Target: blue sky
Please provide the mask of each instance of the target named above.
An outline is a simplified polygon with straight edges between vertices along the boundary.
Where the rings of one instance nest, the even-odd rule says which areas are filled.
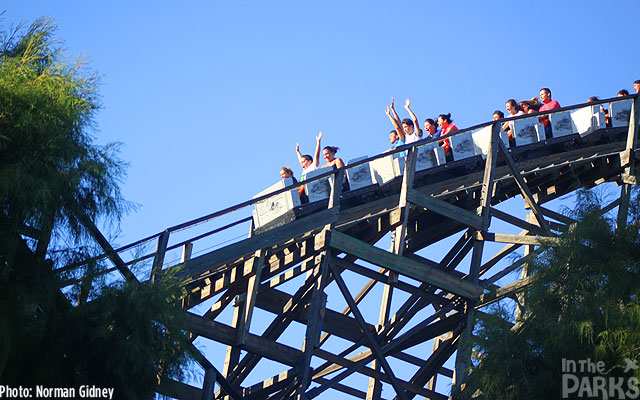
[[[87,53],[92,67],[103,76],[101,88],[103,108],[96,116],[98,143],[123,142],[121,157],[130,163],[122,194],[129,200],[140,204],[139,210],[123,218],[118,244],[124,244],[189,220],[244,201],[279,180],[279,167],[288,164],[299,178],[300,170],[295,153],[296,141],[304,153],[312,153],[316,134],[323,130],[323,144],[341,147],[337,155],[345,160],[378,153],[388,148],[388,132],[392,128],[383,110],[393,95],[401,118],[407,117],[401,105],[407,97],[420,120],[449,112],[460,129],[487,121],[495,109],[503,110],[506,99],[522,100],[537,96],[540,87],[549,87],[561,105],[583,103],[589,96],[612,97],[623,87],[631,91],[633,81],[640,78],[640,55],[637,50],[637,27],[633,18],[640,14],[639,1],[538,1],[534,2],[426,1],[325,1],[321,2],[247,1],[112,1],[106,2],[9,0],[2,3],[4,26],[45,16],[54,18],[71,57]]]
[[[73,57],[86,52],[93,68],[103,75],[101,91],[104,108],[97,114],[98,142],[121,141],[124,145],[121,157],[131,163],[123,189],[126,198],[142,206],[123,221],[123,243],[248,199],[277,180],[280,166],[289,165],[299,177],[295,146],[299,141],[303,152],[312,153],[316,133],[324,131],[323,145],[340,146],[338,154],[346,160],[388,149],[389,124],[383,109],[394,95],[401,117],[406,117],[401,104],[409,97],[419,120],[449,112],[460,129],[485,121],[511,97],[519,100],[536,96],[540,87],[551,87],[554,98],[564,105],[579,103],[593,95],[608,97],[640,78],[639,59],[634,43],[637,32],[629,16],[638,15],[639,2],[532,2],[527,5],[463,1],[341,2],[259,2],[169,1],[112,2],[10,0],[3,3],[5,25],[49,15],[59,23],[58,33]]]

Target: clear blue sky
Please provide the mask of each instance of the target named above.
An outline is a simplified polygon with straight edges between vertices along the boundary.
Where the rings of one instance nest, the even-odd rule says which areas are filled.
[[[303,153],[312,153],[317,131],[324,131],[323,145],[340,146],[338,155],[346,160],[387,150],[390,126],[383,109],[394,95],[401,118],[406,116],[401,106],[407,97],[420,120],[449,112],[460,129],[489,120],[494,109],[503,110],[506,99],[522,100],[537,96],[540,87],[549,87],[562,106],[584,102],[590,96],[613,97],[620,88],[632,89],[632,82],[640,77],[637,21],[640,2],[566,1],[505,2],[453,1],[324,1],[320,2],[248,1],[51,1],[9,0],[2,3],[4,26],[51,15],[59,25],[58,36],[64,40],[71,56],[87,53],[93,68],[103,75],[101,90],[104,108],[97,114],[98,142],[121,141],[124,145],[121,157],[131,164],[122,190],[126,198],[141,205],[140,209],[124,218],[118,243],[122,245],[179,223],[243,201],[279,180],[279,167],[289,165],[300,176],[294,145],[299,141]]]
[[[278,180],[280,166],[289,165],[300,176],[294,145],[299,141],[303,152],[313,153],[314,138],[320,129],[324,132],[323,145],[340,146],[338,154],[346,160],[363,155],[372,155],[388,148],[389,123],[383,110],[393,95],[399,103],[398,112],[405,118],[402,102],[409,97],[419,120],[448,112],[460,128],[489,120],[494,109],[504,110],[504,101],[512,97],[518,100],[536,96],[540,87],[551,87],[554,98],[564,105],[582,102],[592,95],[611,97],[640,77],[640,61],[637,49],[637,27],[631,17],[639,14],[640,2],[554,1],[491,3],[472,1],[363,1],[283,2],[159,1],[111,2],[10,0],[2,4],[4,25],[51,15],[59,24],[58,36],[64,40],[71,56],[87,53],[94,69],[102,74],[103,109],[97,115],[99,142],[123,141],[122,158],[131,163],[123,189],[126,198],[141,205],[140,209],[123,220],[121,244],[247,199]]]

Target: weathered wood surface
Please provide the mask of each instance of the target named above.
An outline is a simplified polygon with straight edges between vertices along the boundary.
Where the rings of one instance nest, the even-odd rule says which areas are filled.
[[[330,246],[334,248],[356,256],[373,264],[381,266],[420,281],[434,285],[450,292],[467,298],[471,298],[479,294],[482,289],[478,286],[465,281],[443,271],[407,258],[393,254],[351,237],[336,231],[331,233]]]

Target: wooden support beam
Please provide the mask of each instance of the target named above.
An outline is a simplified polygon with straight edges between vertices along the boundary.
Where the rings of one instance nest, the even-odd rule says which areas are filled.
[[[341,372],[330,380],[311,390],[307,394],[309,398],[313,398],[330,388],[356,371],[368,376],[381,380],[387,383],[391,383],[388,378],[382,373],[365,366],[375,357],[370,350],[366,351],[348,359],[340,357],[321,349],[317,349],[315,354],[319,357],[332,362],[336,367],[335,371],[345,368],[345,370]],[[446,400],[447,397],[418,385],[414,385],[408,382],[398,379],[399,385],[411,395],[411,393],[436,400]]]
[[[448,253],[444,256],[439,265],[444,269],[454,258],[458,254],[468,241],[472,239],[474,230],[468,229],[458,240],[451,248]]]
[[[266,250],[262,249],[256,252],[253,258],[249,263],[249,267],[252,271],[252,274],[249,278],[246,295],[246,299],[244,303],[244,311],[238,325],[238,332],[237,345],[243,345],[246,341],[246,336],[249,331],[257,294],[260,284],[265,258]]]
[[[554,219],[567,225],[570,225],[577,222],[576,220],[564,215],[551,210],[544,207],[540,207],[541,211],[542,211],[543,215]]]
[[[505,257],[511,254],[521,246],[520,244],[507,244],[500,250],[490,259],[481,266],[479,275],[482,276],[489,270]],[[486,281],[484,284],[486,285]]]
[[[481,295],[478,300],[478,302],[475,307],[480,308],[484,307],[494,302],[510,296],[524,289],[532,283],[534,282],[535,275],[531,275],[526,278],[519,280],[489,293]]]
[[[404,170],[399,202],[398,209],[401,213],[402,219],[402,224],[396,228],[392,239],[393,251],[397,255],[402,256],[406,247],[406,243],[407,227],[409,219],[410,208],[407,197],[413,186],[417,156],[417,151],[414,146],[408,150],[407,160]],[[379,327],[384,327],[388,322],[392,303],[393,291],[393,283],[398,281],[398,273],[392,270],[387,270],[388,279],[384,282],[384,287],[381,302],[378,324]],[[366,400],[380,400],[382,385],[381,380],[370,378],[366,396]],[[379,372],[381,366],[380,361],[374,358],[371,368]]]
[[[272,246],[293,237],[295,237],[314,230],[336,221],[338,214],[336,208],[324,210],[282,226],[270,230],[204,255],[192,259],[186,262],[183,268],[177,275],[180,277],[197,277],[209,271],[214,272],[216,268],[227,263],[254,253],[255,251]]]
[[[433,302],[439,305],[446,304],[449,300],[443,296],[438,295],[428,292],[429,285],[420,286],[418,287],[402,281],[397,281],[389,282],[389,276],[383,273],[386,269],[381,267],[377,272],[355,263],[351,263],[343,259],[333,256],[332,261],[337,266],[344,269],[348,269],[355,272],[359,275],[371,278],[366,287],[369,290],[375,282],[388,282],[393,287],[404,291],[416,296],[414,302],[421,298],[423,298],[429,302]],[[363,298],[361,291],[355,298],[357,304]],[[342,314],[348,314],[348,306]]]
[[[330,267],[330,250],[326,250],[322,260],[314,271],[315,282],[313,288],[309,314],[307,321],[307,327],[302,350],[303,355],[299,366],[298,377],[299,386],[297,392],[297,398],[302,399],[306,390],[311,382],[312,374],[311,359],[314,350],[319,346],[320,336],[322,332],[323,323],[327,298],[323,288],[326,286]]]
[[[165,254],[167,249],[169,237],[170,234],[168,230],[164,230],[158,238],[157,246],[152,265],[151,275],[150,278],[151,282],[155,282],[156,279],[159,272],[162,271],[162,267],[164,263]]]
[[[525,200],[528,205],[532,210],[537,219],[539,224],[545,232],[549,232],[549,227],[538,204],[535,200],[532,193],[524,179],[520,173],[513,159],[506,148],[505,144],[499,139],[498,145],[505,160],[517,184],[520,189]]]
[[[125,263],[116,252],[91,219],[74,199],[66,199],[71,201],[72,209],[75,215],[93,238],[100,246],[127,281],[140,282],[125,264]]]
[[[504,148],[504,144],[500,137],[501,123],[493,123],[491,136],[489,146],[485,162],[483,181],[480,192],[480,206],[478,209],[478,214],[482,219],[482,226],[476,233],[480,233],[487,230],[489,227],[491,219],[490,209],[495,185],[494,176],[496,165],[498,148]],[[474,328],[475,318],[473,304],[475,300],[468,300],[466,310],[466,328],[461,332],[460,344],[456,356],[454,377],[452,383],[454,387],[460,387],[463,383],[465,375],[471,364],[471,344],[470,340]],[[473,244],[473,250],[469,274],[470,283],[477,285],[478,283],[484,244],[484,240],[478,239],[477,234]]]
[[[209,368],[205,370],[203,385],[203,389],[202,400],[214,400],[214,389],[217,372],[214,368]]]
[[[371,278],[354,298],[356,304],[359,304],[364,298],[373,288],[378,281],[374,278],[366,274],[360,274]],[[356,266],[368,271],[373,272],[363,267],[357,266],[355,264],[349,263],[345,260],[332,256],[331,261],[341,268],[346,268],[345,265],[348,265],[352,267]],[[329,332],[323,332],[323,333],[320,339],[320,346],[322,346],[331,335]],[[348,315],[350,312],[350,307],[347,305],[341,313],[344,315]],[[384,268],[380,268],[377,273],[380,275],[386,270]]]
[[[561,245],[561,239],[557,237],[520,235],[505,234],[485,232],[477,232],[476,237],[480,240],[504,243],[511,243],[525,245],[543,245],[556,246]]]
[[[416,190],[410,190],[407,196],[407,201],[445,216],[453,219],[468,226],[478,229],[482,229],[482,218],[472,212],[431,196],[422,193]]]
[[[398,396],[402,400],[407,400],[407,397],[404,391],[400,386],[395,375],[386,360],[385,356],[375,338],[368,328],[365,321],[341,276],[338,270],[333,264],[329,262],[329,266],[332,272],[333,277],[339,288],[343,296],[349,305],[354,316],[358,322],[361,330],[367,339],[369,346],[378,362],[380,363]]]
[[[525,256],[513,263],[494,275],[487,279],[482,283],[487,289],[500,279],[512,272],[527,262],[530,259],[526,256]],[[536,248],[538,249],[527,251],[534,257],[538,255],[545,249],[541,247]]]
[[[335,390],[345,393],[349,395],[357,398],[366,399],[366,393],[346,385],[336,383],[331,387]],[[329,381],[324,378],[319,378],[314,380],[315,382],[322,383]]]
[[[187,346],[187,351],[193,358],[205,371],[213,370],[209,372],[210,376],[215,376],[215,380],[219,385],[221,389],[225,392],[234,400],[241,400],[241,396],[239,392],[231,385],[209,361],[193,344],[189,343]]]
[[[459,335],[460,329],[452,332],[450,338],[442,342],[436,347],[431,355],[415,373],[409,381],[410,383],[422,386],[424,385],[433,378],[435,383],[435,378],[441,365],[446,362],[456,350],[460,336]]]
[[[525,298],[524,293],[520,292],[516,294],[516,302],[517,306],[514,321],[514,323],[518,326],[523,322],[525,313]],[[522,280],[529,277],[529,269],[528,263],[523,263],[520,275],[520,280]],[[530,259],[529,255],[535,251],[533,246],[529,245],[525,246],[524,255],[523,259]]]
[[[417,154],[415,147],[409,149],[403,176],[403,180],[400,193],[398,208],[402,214],[402,224],[397,228],[394,243],[395,247],[394,252],[399,255],[403,255],[403,251],[405,246],[405,242],[407,227],[409,216],[408,195],[412,190],[415,173],[415,169]]]
[[[193,244],[192,242],[188,242],[183,245],[183,247],[181,257],[181,263],[183,263],[191,259],[192,252],[193,248]]]
[[[276,318],[272,321],[262,334],[262,338],[275,341],[279,338],[300,311],[306,305],[307,300],[313,289],[314,279],[308,279],[285,304],[277,314]],[[258,363],[261,358],[260,354],[247,353],[234,369],[229,379],[234,383],[243,381]]]
[[[299,350],[293,348],[252,334],[248,334],[246,343],[244,349],[275,361],[291,366],[298,366],[301,358],[302,354]],[[229,345],[234,345],[236,338],[236,333],[235,329],[227,325],[218,322],[206,320],[194,314],[187,312],[186,315],[187,329],[199,335],[218,342]]]
[[[630,119],[625,152],[631,153],[637,146],[637,141],[640,125],[640,95],[636,95],[632,104]],[[623,230],[626,226],[627,222],[629,205],[631,190],[631,184],[627,183],[623,183],[621,187],[620,202],[617,219],[617,230]],[[635,161],[635,157],[629,156],[624,171],[624,175],[630,176],[634,173]]]
[[[346,173],[343,169],[338,169],[334,175],[334,183],[331,189],[328,205],[328,209],[336,207],[339,212],[340,204],[340,197],[342,193],[342,189],[345,178]]]
[[[248,387],[243,390],[243,400],[251,400],[261,398],[263,398],[286,387],[296,376],[296,369],[292,368],[269,378],[261,382]]]
[[[543,236],[550,231],[546,231],[539,226],[522,220],[512,215],[497,209],[493,207],[490,212],[492,216],[511,224],[520,228],[525,229],[534,234]]]
[[[451,262],[446,266],[446,270],[452,271],[456,269],[457,267],[472,249],[473,249],[475,241],[473,238],[465,243],[463,247]]]
[[[170,379],[163,379],[160,385],[157,387],[156,392],[163,395],[176,399],[181,400],[203,400],[203,391],[199,388],[177,381]]]
[[[466,298],[474,298],[481,290],[478,285],[474,285],[467,281],[461,280],[456,276],[408,258],[396,255],[375,247],[369,244],[337,231],[331,233],[330,246],[338,250],[346,252],[371,263],[394,271],[408,276],[419,281],[431,284],[450,292]]]
[[[240,321],[244,320],[245,306],[244,308],[245,296],[237,296],[234,300],[234,312],[232,322],[232,326],[235,332],[236,337],[233,343],[228,345],[227,347],[223,369],[222,373],[225,377],[229,377],[231,371],[238,363],[240,355],[240,348],[237,344],[240,333],[239,329]]]

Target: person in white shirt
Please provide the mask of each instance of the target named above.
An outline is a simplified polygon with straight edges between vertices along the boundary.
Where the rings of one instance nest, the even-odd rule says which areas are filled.
[[[321,130],[316,137],[316,147],[314,157],[312,157],[309,155],[302,155],[299,147],[299,143],[296,143],[296,151],[298,158],[300,164],[303,169],[302,176],[308,173],[317,169],[319,164],[320,149],[320,145],[322,136]]]
[[[524,112],[517,102],[513,99],[509,99],[506,103],[506,109],[508,112],[507,119],[522,115],[524,115]],[[503,131],[506,131],[508,135],[510,145],[515,145],[514,128],[514,121],[510,121],[503,124]]]
[[[394,108],[394,101],[392,97],[390,105],[385,111],[395,129],[398,133],[402,132],[405,137],[403,139],[406,144],[412,143],[421,139],[422,139],[423,132],[417,119],[417,118],[410,108],[410,100],[406,98],[405,107],[412,119],[406,118],[401,121],[400,120]]]

